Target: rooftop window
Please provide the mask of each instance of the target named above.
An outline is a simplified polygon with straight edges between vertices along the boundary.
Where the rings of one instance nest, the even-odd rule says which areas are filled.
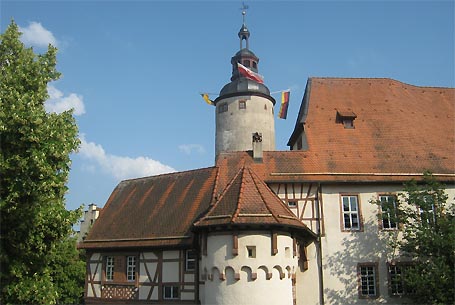
[[[353,112],[349,110],[345,111],[339,110],[337,110],[336,119],[336,123],[340,123],[343,124],[344,128],[347,129],[351,129],[355,128],[354,125],[354,120],[356,119],[357,115]]]

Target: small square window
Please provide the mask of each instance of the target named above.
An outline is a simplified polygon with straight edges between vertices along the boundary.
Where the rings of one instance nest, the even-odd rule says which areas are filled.
[[[343,119],[343,124],[345,129],[352,129],[354,128],[354,124],[353,119],[347,118],[348,119]]]
[[[179,287],[177,286],[163,286],[163,298],[166,299],[179,299]]]
[[[239,103],[239,109],[246,109],[246,101],[244,100],[240,100]]]
[[[254,246],[248,246],[246,247],[247,249],[247,254],[248,258],[256,258],[256,247]]]
[[[196,255],[195,251],[191,250],[187,250],[186,253],[186,261],[185,265],[186,267],[186,271],[193,271],[195,270],[196,262]]]
[[[220,104],[220,106],[218,108],[218,113],[220,113],[227,112],[228,110],[228,104],[226,103],[222,103],[224,104]]]
[[[288,200],[287,203],[288,207],[291,208],[297,208],[297,204],[298,204],[297,200]]]

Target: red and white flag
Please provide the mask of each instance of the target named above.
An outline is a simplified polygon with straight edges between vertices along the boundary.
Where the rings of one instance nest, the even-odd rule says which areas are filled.
[[[255,81],[259,83],[264,83],[263,78],[260,74],[256,73],[248,68],[239,63],[238,64],[238,70],[241,75],[247,78]]]

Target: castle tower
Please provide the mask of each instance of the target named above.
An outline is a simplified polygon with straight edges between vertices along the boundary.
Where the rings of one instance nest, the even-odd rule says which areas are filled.
[[[231,82],[225,85],[221,90],[219,96],[214,102],[216,106],[216,129],[215,152],[216,157],[220,152],[227,151],[243,151],[252,150],[252,134],[258,134],[261,138],[263,151],[275,150],[274,110],[275,100],[270,94],[269,90],[263,83],[258,71],[258,65],[259,59],[249,48],[249,41],[250,33],[245,23],[245,10],[243,10],[243,24],[238,34],[240,41],[240,50],[231,58],[232,70]]]
[[[220,193],[208,212],[195,224],[194,229],[199,233],[200,273],[200,296],[201,304],[219,305],[256,304],[271,304],[290,305],[295,304],[296,278],[296,273],[305,262],[305,256],[300,255],[306,246],[314,240],[315,236],[283,203],[265,184],[251,168],[244,166],[233,177],[224,191]],[[224,172],[219,176],[225,176]]]

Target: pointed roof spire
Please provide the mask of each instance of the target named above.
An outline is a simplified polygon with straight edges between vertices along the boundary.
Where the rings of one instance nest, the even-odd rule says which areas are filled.
[[[239,31],[238,35],[240,39],[240,49],[241,51],[243,47],[242,45],[244,40],[246,41],[246,45],[245,48],[248,49],[249,49],[249,40],[250,33],[247,27],[246,26],[246,11],[248,8],[248,7],[243,1],[242,6],[242,13],[243,23],[241,28]]]

